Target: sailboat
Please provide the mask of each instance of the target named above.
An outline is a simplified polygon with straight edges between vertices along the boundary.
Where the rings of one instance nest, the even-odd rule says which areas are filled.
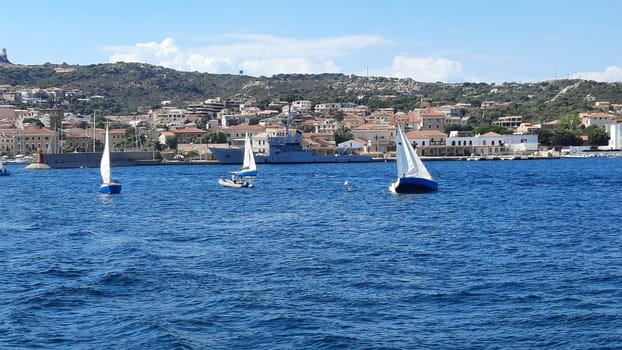
[[[108,125],[106,125],[105,138],[105,145],[100,164],[100,172],[102,179],[102,183],[99,190],[100,193],[113,194],[120,193],[122,188],[121,184],[116,180],[111,180],[111,174],[110,151],[109,140]]]
[[[0,176],[6,176],[10,175],[10,172],[6,169],[2,160],[0,158]]]
[[[250,181],[244,180],[244,177],[256,176],[257,174],[255,159],[252,150],[252,145],[248,133],[247,133],[245,137],[245,143],[243,165],[241,169],[231,172],[231,178],[229,179],[222,176],[218,181],[221,186],[233,188],[242,188],[244,187],[249,188],[254,186]]]
[[[438,190],[438,185],[416,153],[413,147],[405,135],[401,127],[398,124],[396,139],[397,165],[397,180],[390,185],[389,190],[395,193],[418,193],[436,191]]]
[[[254,154],[253,155],[251,139],[249,137],[248,132],[245,137],[245,144],[244,153],[243,164],[242,168],[235,172],[235,175],[239,177],[250,176],[257,176],[257,171]]]

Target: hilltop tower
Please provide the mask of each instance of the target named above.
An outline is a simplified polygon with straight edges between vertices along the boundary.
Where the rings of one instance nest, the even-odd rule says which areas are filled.
[[[0,63],[6,63],[11,64],[11,63],[8,59],[7,55],[6,48],[2,48],[2,52],[0,54]]]

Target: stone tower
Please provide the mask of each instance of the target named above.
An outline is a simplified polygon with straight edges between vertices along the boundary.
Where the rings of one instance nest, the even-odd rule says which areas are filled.
[[[6,48],[2,48],[2,51],[0,55],[0,63],[11,63],[8,59],[6,51]]]

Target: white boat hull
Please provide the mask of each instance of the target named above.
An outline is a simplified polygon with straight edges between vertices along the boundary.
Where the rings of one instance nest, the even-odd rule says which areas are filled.
[[[255,186],[251,183],[247,181],[241,180],[233,180],[222,178],[221,177],[218,181],[219,184],[224,187],[235,188],[250,188]]]

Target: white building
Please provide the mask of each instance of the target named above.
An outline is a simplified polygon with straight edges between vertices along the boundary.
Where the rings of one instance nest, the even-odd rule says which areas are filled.
[[[493,132],[489,132],[485,134],[473,136],[457,136],[458,132],[451,132],[447,140],[447,155],[461,156],[466,155],[489,155],[513,153],[532,153],[538,150],[538,134],[521,134],[501,135]]]
[[[325,132],[334,133],[339,127],[340,126],[338,122],[333,118],[323,118],[319,120],[318,120],[313,123],[315,133],[321,133]]]
[[[622,122],[618,121],[620,122],[615,122],[608,125],[609,141],[608,143],[609,149],[616,149],[614,150],[622,149]]]
[[[307,100],[298,100],[292,102],[292,108],[299,111],[306,111],[308,112],[312,110],[312,105],[311,101]]]

